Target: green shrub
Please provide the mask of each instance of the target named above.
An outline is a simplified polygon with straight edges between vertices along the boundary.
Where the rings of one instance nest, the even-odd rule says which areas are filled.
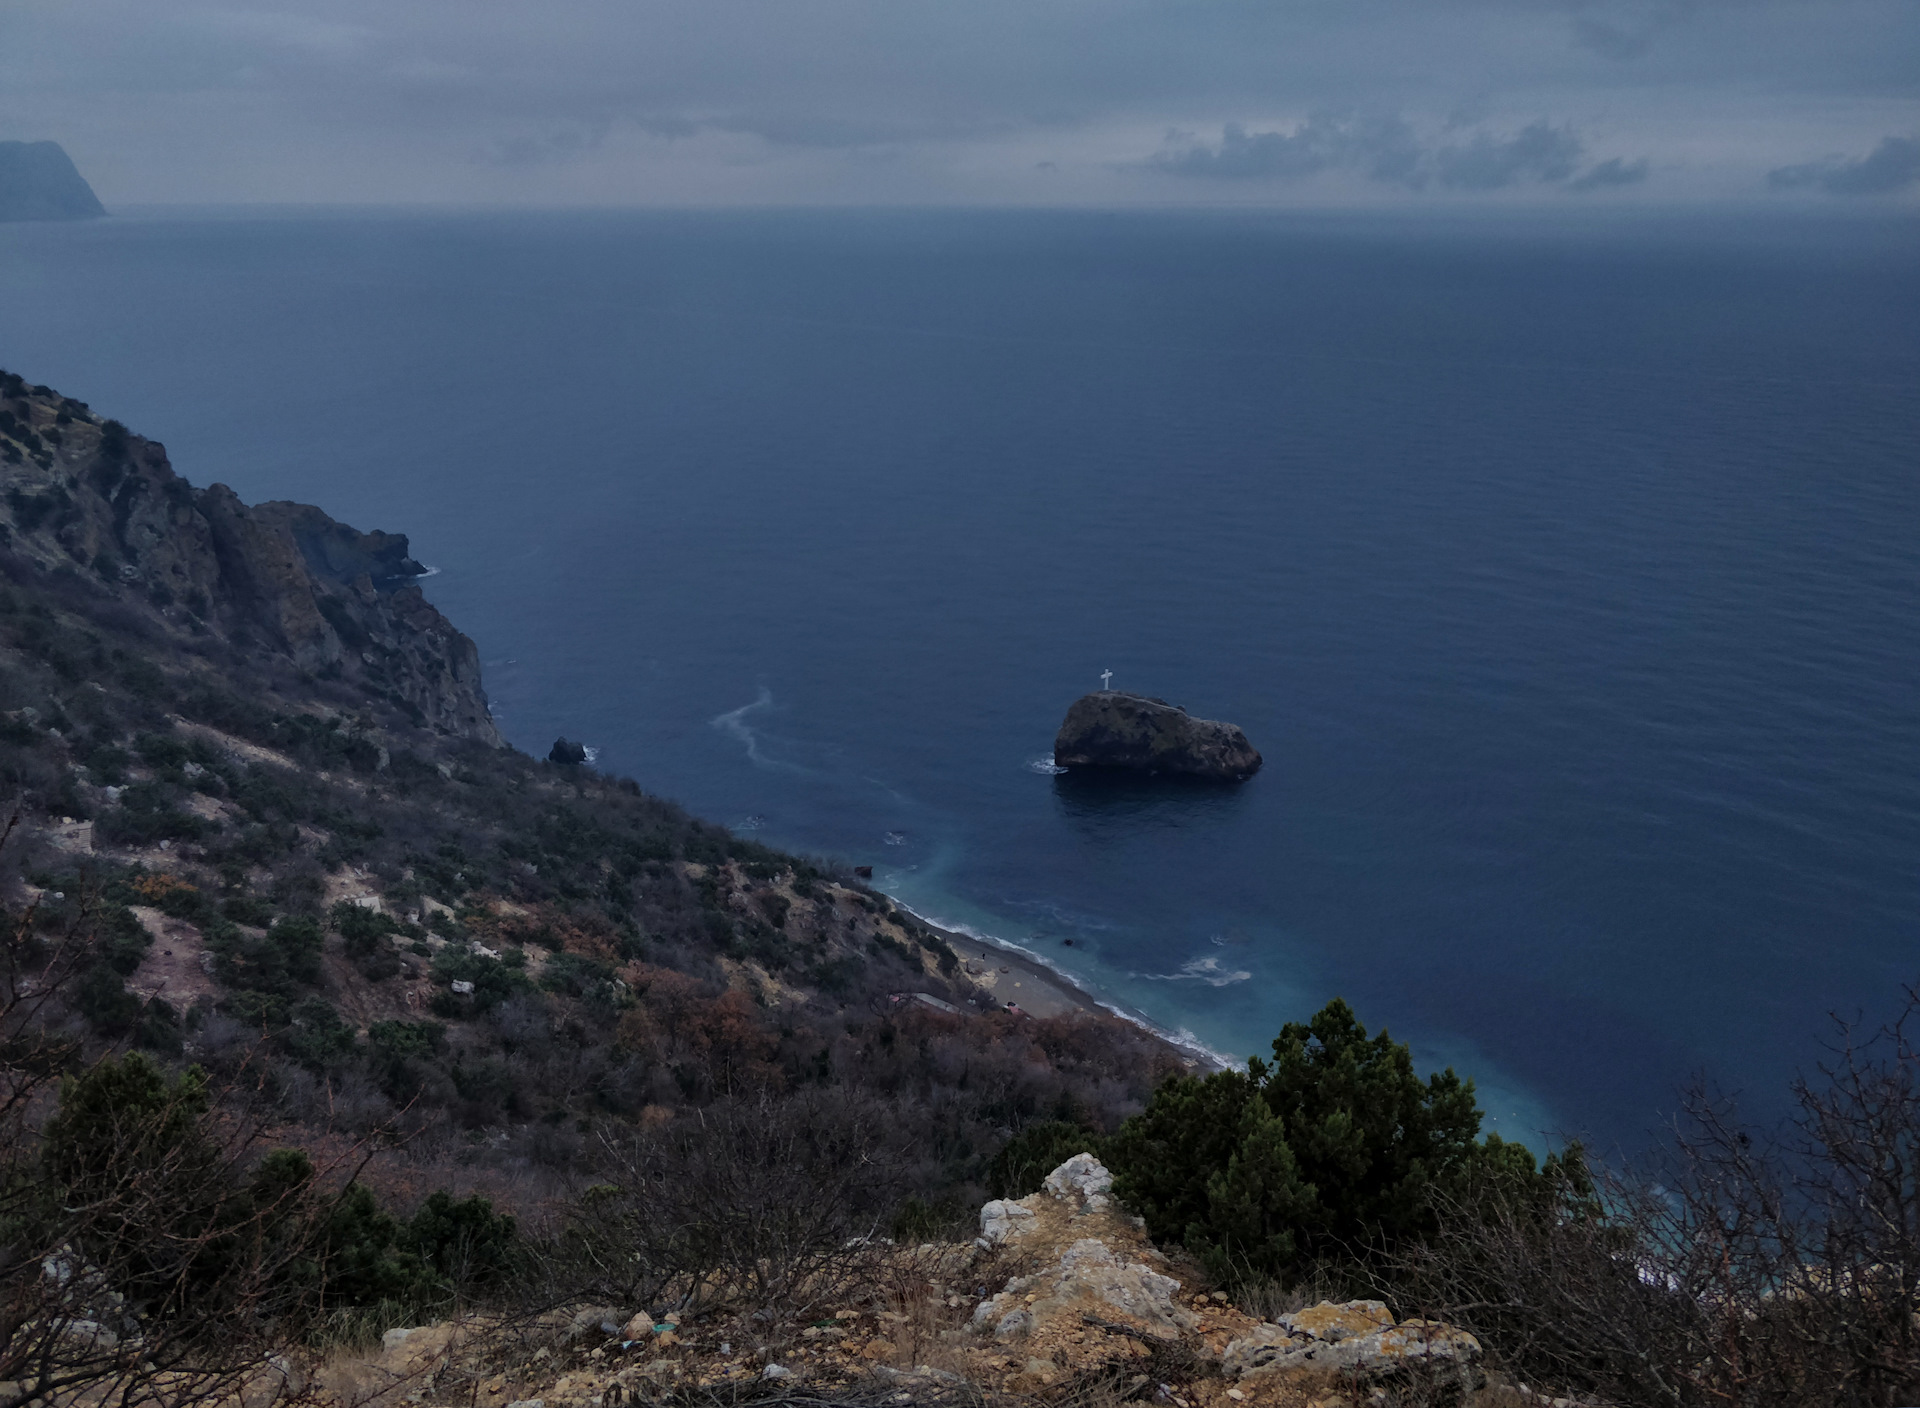
[[[421,1260],[402,1244],[402,1225],[382,1207],[367,1185],[351,1181],[329,1201],[322,1201],[309,1157],[299,1149],[280,1149],[269,1155],[255,1172],[248,1187],[255,1209],[283,1218],[291,1235],[299,1239],[296,1256],[288,1259],[280,1274],[306,1292],[307,1299],[328,1311],[382,1305],[417,1311],[437,1298]]]
[[[445,1028],[440,1022],[422,1022],[382,1021],[371,1024],[368,1033],[370,1043],[378,1050],[402,1057],[424,1056],[439,1051],[444,1043]]]
[[[445,985],[435,995],[433,1004],[436,1015],[459,1018],[487,1011],[517,993],[529,990],[531,986],[522,970],[498,959],[490,959],[449,945],[435,956],[431,972],[436,982]],[[452,993],[451,984],[456,981],[471,982],[475,988],[470,995]]]
[[[1531,1154],[1494,1136],[1477,1141],[1481,1117],[1472,1085],[1449,1070],[1420,1080],[1408,1049],[1383,1031],[1371,1039],[1345,1002],[1336,999],[1307,1023],[1288,1023],[1273,1044],[1273,1063],[1250,1059],[1247,1069],[1200,1078],[1178,1075],[1161,1086],[1144,1112],[1128,1120],[1106,1145],[1118,1196],[1143,1218],[1155,1239],[1181,1241],[1222,1278],[1257,1276],[1292,1281],[1314,1268],[1396,1251],[1434,1231],[1433,1196],[1463,1189],[1473,1173],[1491,1171],[1522,1186],[1538,1177]]]
[[[230,1015],[247,1022],[276,1027],[286,1023],[301,989],[320,983],[323,935],[316,921],[306,916],[289,916],[278,921],[261,938],[251,938],[225,919],[213,919],[204,930],[208,948],[216,957],[216,974],[229,989],[226,1007]]]
[[[1075,1123],[1064,1121],[1048,1121],[1030,1125],[1013,1136],[994,1158],[988,1169],[987,1184],[990,1197],[1001,1199],[1019,1199],[1040,1191],[1046,1176],[1065,1161],[1083,1152],[1101,1156],[1102,1142],[1101,1137]]]
[[[70,1209],[81,1210],[81,1252],[96,1264],[115,1268],[114,1286],[138,1304],[212,1287],[226,1268],[227,1251],[207,1235],[231,1217],[230,1188],[218,1145],[206,1128],[209,1106],[205,1077],[196,1067],[173,1078],[135,1052],[118,1059],[108,1058],[61,1082],[58,1112],[42,1128],[41,1163]]]
[[[520,1248],[516,1222],[512,1216],[496,1213],[488,1199],[477,1195],[457,1200],[445,1190],[433,1192],[408,1223],[401,1241],[449,1295],[461,1296],[502,1283],[518,1264]]]
[[[272,906],[262,899],[245,895],[236,895],[225,899],[221,905],[221,916],[234,923],[251,927],[267,928],[274,923],[274,912]]]
[[[341,1018],[337,1011],[320,996],[310,995],[293,1004],[288,1013],[288,1023],[281,1037],[281,1043],[294,1058],[311,1067],[323,1068],[354,1051],[356,1045],[355,1028]]]
[[[151,936],[128,907],[121,904],[105,903],[100,907],[96,935],[96,952],[106,967],[123,976],[131,976],[136,970],[153,942]]]
[[[108,1058],[61,1082],[59,1109],[42,1131],[42,1158],[49,1172],[74,1192],[93,1193],[130,1174],[204,1162],[213,1156],[198,1127],[208,1107],[205,1076],[196,1068],[172,1079],[137,1052],[118,1059]]]
[[[542,969],[539,986],[546,991],[595,1000],[612,1006],[617,1000],[616,976],[610,965],[592,957],[563,952],[552,955]]]
[[[368,978],[378,981],[397,975],[400,968],[398,955],[388,936],[401,931],[402,926],[388,915],[350,902],[342,901],[333,906],[330,916],[333,927],[342,935],[344,949],[349,959]]]
[[[170,802],[157,800],[151,795],[136,797],[133,806],[127,805],[128,798],[134,795],[135,788],[129,788],[128,793],[123,794],[121,807],[104,809],[96,821],[96,840],[108,844],[134,846],[148,845],[163,840],[189,840],[198,838],[208,832],[209,824],[199,817],[173,809]],[[135,784],[141,787],[153,784]]]

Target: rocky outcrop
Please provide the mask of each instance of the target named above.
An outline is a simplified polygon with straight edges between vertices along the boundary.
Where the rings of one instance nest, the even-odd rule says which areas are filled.
[[[486,705],[477,648],[425,599],[415,580],[425,571],[411,556],[405,535],[360,532],[307,505],[274,501],[250,507],[224,484],[198,490],[173,471],[163,446],[94,416],[84,404],[0,373],[0,542],[14,561],[45,572],[79,574],[188,636],[212,633],[245,650],[278,652],[300,671],[352,680],[421,727],[498,746],[502,741]]]
[[[103,217],[107,212],[63,149],[55,142],[4,141],[0,143],[0,222],[76,220]]]
[[[998,1292],[977,1304],[968,1325],[973,1334],[1016,1345],[1035,1363],[1034,1372],[1045,1379],[1044,1363],[1075,1372],[1111,1357],[1132,1355],[1129,1342],[1148,1340],[1171,1344],[1198,1328],[1197,1316],[1176,1299],[1181,1283],[1167,1272],[1166,1257],[1148,1244],[1138,1222],[1118,1211],[1111,1200],[1111,1175],[1091,1154],[1080,1154],[1053,1170],[1040,1192],[1024,1199],[992,1201],[982,1207],[980,1247],[1011,1253],[1036,1265],[1034,1271],[1008,1279]]]
[[[975,1306],[967,1326],[974,1338],[1024,1358],[1023,1388],[1038,1389],[1104,1368],[1136,1369],[1159,1354],[1217,1366],[1219,1377],[1244,1389],[1228,1399],[1295,1402],[1294,1393],[1418,1384],[1438,1402],[1461,1401],[1482,1382],[1479,1342],[1465,1332],[1437,1322],[1410,1320],[1399,1323],[1381,1301],[1324,1302],[1265,1323],[1232,1307],[1221,1293],[1185,1298],[1165,1256],[1147,1242],[1139,1222],[1112,1203],[1110,1174],[1091,1154],[1080,1154],[1053,1170],[1040,1193],[1024,1199],[990,1201],[981,1209],[980,1251],[1024,1268]]]
[[[781,1340],[761,1312],[737,1319],[726,1303],[656,1315],[644,1308],[584,1304],[496,1325],[505,1340],[488,1349],[484,1323],[387,1332],[381,1353],[358,1370],[335,1355],[318,1386],[340,1401],[370,1402],[373,1389],[397,1394],[402,1382],[455,1366],[494,1408],[580,1408],[759,1396],[772,1383],[788,1401],[901,1405],[1133,1403],[1176,1408],[1334,1408],[1338,1405],[1422,1404],[1429,1408],[1506,1408],[1549,1401],[1480,1374],[1478,1342],[1460,1330],[1419,1319],[1398,1323],[1380,1301],[1324,1303],[1267,1321],[1234,1306],[1225,1291],[1191,1292],[1112,1196],[1110,1174],[1092,1155],[1080,1154],[1057,1167],[1032,1197],[986,1203],[973,1245],[860,1244],[875,1257],[868,1279],[843,1286],[844,1299],[820,1302]],[[951,1290],[980,1282],[994,1289],[978,1300]]]
[[[1258,770],[1263,760],[1237,725],[1192,717],[1184,709],[1159,699],[1104,689],[1084,696],[1071,705],[1055,741],[1054,765],[1068,769],[1095,768],[1240,782]]]
[[[1126,1330],[1169,1341],[1195,1326],[1195,1316],[1173,1300],[1181,1284],[1142,1261],[1130,1260],[1095,1237],[1075,1240],[1058,1260],[1033,1276],[1010,1278],[1002,1292],[977,1306],[970,1328],[1004,1339],[1031,1334],[1039,1325],[1064,1319],[1082,1334],[1090,1316],[1099,1323],[1123,1325]]]
[[[1333,1377],[1377,1383],[1405,1379],[1463,1390],[1479,1386],[1481,1347],[1472,1334],[1438,1322],[1414,1319],[1397,1324],[1383,1302],[1370,1301],[1326,1302],[1278,1319],[1230,1342],[1222,1356],[1222,1373],[1230,1379]]]

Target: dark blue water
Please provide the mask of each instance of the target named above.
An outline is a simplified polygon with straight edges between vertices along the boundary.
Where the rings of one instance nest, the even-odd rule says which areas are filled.
[[[1350,222],[1082,215],[153,216],[79,227],[0,227],[0,362],[163,438],[184,474],[412,534],[434,597],[480,644],[504,728],[523,747],[583,736],[607,766],[772,842],[861,862],[922,913],[1030,946],[1116,1000],[1237,1055],[1338,992],[1433,1060],[1473,1073],[1503,1131],[1581,1130],[1632,1143],[1700,1069],[1768,1104],[1817,1047],[1827,1009],[1887,1013],[1900,983],[1920,978],[1920,251],[1913,227],[1447,231]],[[1268,763],[1237,791],[1094,788],[1038,770],[1066,704],[1111,667],[1115,683],[1243,724]]]

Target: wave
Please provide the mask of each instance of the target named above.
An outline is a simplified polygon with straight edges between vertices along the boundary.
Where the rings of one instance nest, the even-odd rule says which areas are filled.
[[[1030,760],[1026,765],[1029,770],[1044,775],[1058,775],[1066,773],[1069,769],[1055,764],[1050,756]]]
[[[600,755],[600,749],[596,746],[583,746],[586,764],[592,765],[596,763]]]
[[[1187,961],[1177,972],[1169,974],[1134,973],[1129,976],[1149,981],[1177,982],[1182,981],[1196,981],[1217,987],[1250,980],[1252,976],[1251,971],[1226,968],[1217,956],[1205,956]]]
[[[711,726],[740,740],[745,746],[748,759],[757,766],[803,774],[807,774],[809,770],[787,761],[770,757],[761,749],[759,732],[747,722],[748,715],[773,707],[773,698],[769,689],[762,684],[755,699],[749,703],[716,716],[709,721]]]
[[[1139,1012],[1120,1005],[1089,990],[1080,978],[1040,952],[1013,941],[980,930],[964,922],[945,919],[915,909],[897,896],[890,896],[896,905],[932,927],[1016,954],[1056,975],[1075,990],[1084,994],[1107,1013],[1142,1029],[1217,1070],[1237,1069],[1242,1062],[1206,1045],[1191,1030],[1184,1028],[1173,1029],[1160,1025]]]

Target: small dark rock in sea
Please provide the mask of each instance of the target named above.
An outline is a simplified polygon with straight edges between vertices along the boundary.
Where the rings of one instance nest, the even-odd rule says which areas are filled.
[[[1240,782],[1259,769],[1263,760],[1239,727],[1225,722],[1193,718],[1182,708],[1158,699],[1104,689],[1084,696],[1070,707],[1053,748],[1055,765],[1071,769],[1102,768]]]
[[[560,737],[555,743],[549,753],[548,760],[557,764],[570,765],[584,764],[586,760],[586,751],[584,745]]]

